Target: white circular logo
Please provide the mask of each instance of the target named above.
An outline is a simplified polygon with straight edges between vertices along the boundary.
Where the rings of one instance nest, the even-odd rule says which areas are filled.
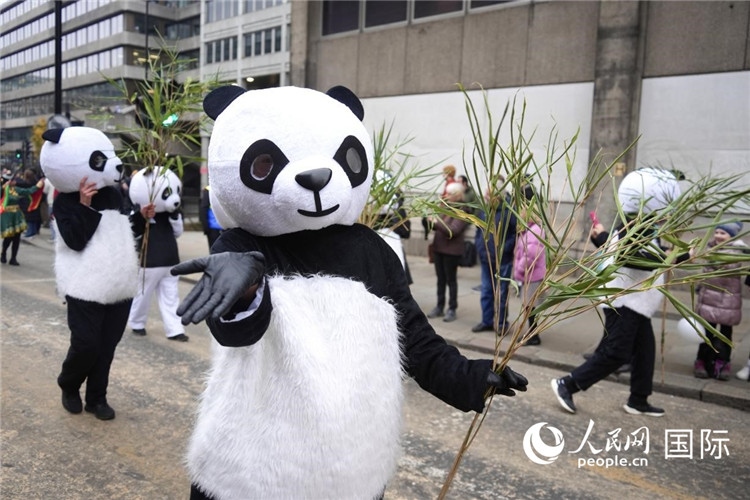
[[[524,451],[529,459],[536,464],[545,465],[550,464],[556,460],[562,452],[564,445],[564,440],[561,431],[555,427],[547,426],[547,422],[540,422],[530,427],[524,435],[523,444]],[[541,436],[541,430],[546,427],[549,430],[554,438],[554,445],[550,446],[545,443]]]

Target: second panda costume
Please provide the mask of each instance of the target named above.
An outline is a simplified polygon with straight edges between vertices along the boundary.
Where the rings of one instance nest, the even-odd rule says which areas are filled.
[[[371,499],[380,497],[397,466],[402,415],[402,378],[406,373],[435,396],[463,411],[481,411],[489,387],[507,396],[526,389],[527,379],[506,367],[499,375],[492,370],[492,360],[469,360],[437,335],[411,295],[400,259],[374,230],[356,223],[369,195],[374,166],[371,140],[361,121],[364,110],[355,95],[341,86],[324,93],[292,86],[246,92],[236,86],[216,89],[204,99],[204,109],[215,121],[208,153],[212,205],[225,231],[211,249],[211,256],[179,264],[173,274],[205,273],[178,310],[184,323],[206,320],[218,344],[187,457],[194,499]]]
[[[182,183],[174,172],[158,167],[138,171],[131,180],[129,191],[130,198],[136,209],[131,217],[135,234],[141,239],[147,237],[145,254],[142,258],[138,279],[138,292],[134,299],[128,321],[133,333],[137,335],[146,335],[146,325],[152,297],[156,295],[166,337],[171,340],[186,342],[189,338],[176,312],[179,303],[178,278],[170,274],[170,268],[180,262],[177,240],[183,233],[183,218],[180,212]],[[144,217],[142,209],[153,206],[153,217]],[[148,236],[144,235],[148,224]]]

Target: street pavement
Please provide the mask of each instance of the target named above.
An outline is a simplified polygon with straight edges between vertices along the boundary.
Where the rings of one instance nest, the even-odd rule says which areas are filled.
[[[656,367],[654,377],[654,392],[660,394],[681,396],[750,411],[750,382],[736,379],[734,375],[747,361],[750,350],[750,304],[747,287],[743,287],[743,322],[734,328],[731,380],[724,382],[712,379],[695,379],[691,373],[700,338],[696,335],[693,340],[680,338],[676,326],[680,316],[668,305],[665,315],[659,314],[652,320],[657,338]],[[541,333],[541,346],[522,346],[514,355],[513,359],[560,370],[561,377],[584,361],[582,354],[593,351],[601,338],[602,332],[601,321],[595,310],[588,310],[568,319],[552,324]],[[490,356],[496,351],[503,353],[509,342],[507,338],[496,341],[495,332],[472,333],[471,329],[481,318],[479,301],[481,294],[471,289],[480,283],[480,269],[476,266],[472,268],[459,268],[459,303],[456,321],[447,323],[440,318],[430,320],[436,331],[450,343],[461,349],[471,350]],[[408,255],[407,259],[413,280],[411,287],[412,294],[425,313],[435,306],[435,276],[433,267],[424,256]],[[208,239],[199,231],[187,231],[178,239],[181,261],[208,255]],[[509,307],[511,321],[521,310],[519,298],[511,295]],[[46,232],[26,244],[52,247]],[[629,374],[623,373],[609,377],[614,381],[628,384]],[[689,303],[687,292],[674,291],[685,303]],[[195,282],[199,274],[180,278]],[[654,404],[658,405],[658,398],[653,398]]]

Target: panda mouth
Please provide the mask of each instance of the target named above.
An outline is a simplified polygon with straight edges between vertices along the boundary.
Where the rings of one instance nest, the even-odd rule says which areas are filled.
[[[301,209],[298,209],[298,213],[304,216],[311,217],[323,217],[332,213],[336,211],[339,207],[338,204],[325,210],[315,209],[317,210],[313,212]]]
[[[298,209],[298,213],[304,216],[309,217],[323,217],[328,215],[334,212],[339,209],[339,203],[327,209],[323,210],[319,192],[315,190],[314,194],[315,206],[315,211],[311,211],[300,209]]]

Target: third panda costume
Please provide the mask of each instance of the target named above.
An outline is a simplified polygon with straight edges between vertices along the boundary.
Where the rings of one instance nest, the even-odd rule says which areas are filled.
[[[238,499],[371,499],[380,497],[397,466],[402,414],[402,377],[409,374],[426,390],[462,411],[482,411],[488,388],[509,396],[526,389],[527,379],[506,367],[499,375],[493,372],[491,360],[468,360],[436,334],[411,295],[400,260],[376,232],[356,222],[368,198],[373,172],[373,148],[362,122],[363,108],[354,93],[340,86],[323,93],[291,86],[247,92],[237,87],[221,87],[205,97],[204,109],[215,121],[208,154],[212,204],[222,226],[228,228],[210,250],[212,255],[175,266],[173,274],[205,273],[178,310],[184,324],[206,320],[218,344],[188,453],[188,468],[193,485],[191,498]]]

